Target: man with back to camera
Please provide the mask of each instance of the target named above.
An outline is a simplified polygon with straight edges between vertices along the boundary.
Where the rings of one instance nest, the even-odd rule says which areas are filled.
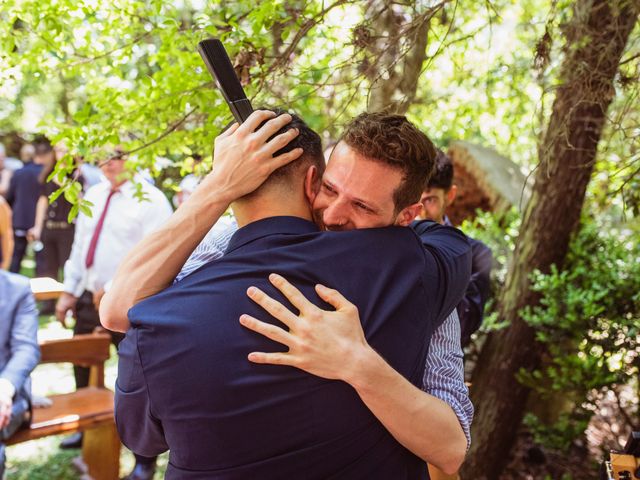
[[[480,327],[483,318],[484,306],[490,293],[490,274],[492,263],[492,252],[485,244],[480,241],[468,237],[471,245],[472,253],[472,274],[464,297],[456,309],[460,320],[461,330],[461,341],[462,347],[466,347],[471,341],[471,335]],[[434,174],[428,179],[421,197],[423,208],[419,216],[423,219],[433,220],[438,223],[451,226],[451,222],[445,213],[446,209],[454,202],[457,192],[457,187],[453,182],[454,170],[451,158],[439,149],[436,158]]]
[[[13,211],[14,251],[9,271],[16,273],[20,272],[22,260],[26,253],[28,243],[27,232],[33,227],[35,222],[36,206],[40,190],[39,175],[52,150],[50,143],[46,139],[42,139],[35,144],[35,156],[31,159],[21,168],[12,174],[6,198]],[[36,269],[39,273],[43,263],[43,252],[35,252]]]
[[[102,314],[103,323],[109,328],[125,332],[128,327],[127,311],[141,299],[154,294],[167,287],[175,279],[180,280],[206,263],[221,256],[237,226],[225,219],[211,227],[213,217],[206,211],[196,209],[174,216],[175,226],[171,234],[172,242],[158,241],[154,243],[142,242],[123,263],[119,270],[113,295],[107,297]],[[357,169],[345,169],[345,163],[351,160],[351,149],[344,149],[344,143],[329,163],[326,175],[351,182],[334,195],[330,195],[327,188],[322,188],[314,203],[315,223],[323,229],[340,230],[390,225],[396,221],[387,210],[394,210],[395,203],[392,195],[379,197],[376,186],[387,179],[383,176],[364,181]],[[460,324],[455,309],[441,326],[435,330],[429,350],[425,367],[422,388],[426,392],[446,402],[458,419],[469,445],[473,409],[464,380],[463,355],[460,345]],[[389,398],[384,399],[394,408],[385,409],[379,417],[387,418],[390,410],[404,413],[383,423],[394,423],[403,418],[410,424],[412,412],[420,409],[421,403],[428,395],[416,396],[416,400],[407,404],[406,397],[392,395],[392,391],[388,389]],[[403,443],[419,455],[424,439],[422,432],[413,428],[411,438],[395,433]],[[373,214],[360,206],[361,201],[352,201],[365,199],[384,206],[384,210]],[[334,375],[340,375],[339,368],[350,357],[333,352],[336,359]],[[367,172],[370,164],[366,162],[360,164],[360,168]],[[336,190],[337,184],[328,187]],[[182,265],[188,254],[190,258]],[[365,143],[371,143],[367,137]]]
[[[134,328],[130,331],[127,338],[140,337],[129,343],[136,343],[142,359],[147,358],[147,359],[162,358],[164,352],[170,351],[171,348],[167,349],[167,345],[162,342],[162,337],[161,332],[168,326],[176,322],[180,315],[184,316],[193,314],[197,316],[197,312],[188,312],[190,308],[193,310],[208,305],[207,312],[215,311],[221,307],[217,305],[213,311],[211,305],[206,303],[209,297],[201,298],[193,289],[195,286],[192,282],[206,281],[206,275],[216,274],[210,270],[221,271],[221,263],[216,261],[217,265],[211,264],[212,269],[207,270],[208,266],[204,268],[187,278],[175,287],[169,288],[164,292],[143,302],[131,311],[132,324]],[[179,393],[184,393],[190,389],[182,385],[176,389],[174,394],[168,393],[171,397],[171,402],[165,402],[157,399],[162,397],[163,393],[162,389],[156,390],[154,395],[154,385],[167,385],[167,377],[162,381],[157,382],[157,375],[163,375],[166,369],[160,369],[154,361],[149,360],[149,364],[145,366],[135,366],[139,369],[145,367],[144,372],[148,383],[147,386],[150,390],[151,402],[155,405],[153,414],[162,417],[159,423],[156,423],[154,418],[147,416],[148,422],[146,433],[148,434],[146,438],[140,438],[139,434],[132,431],[121,431],[124,440],[135,452],[136,446],[131,442],[139,442],[138,447],[143,449],[148,448],[149,450],[140,451],[144,454],[149,454],[153,451],[157,452],[157,449],[167,448],[167,445],[163,443],[165,434],[169,442],[169,446],[172,446],[172,466],[178,468],[185,468],[198,469],[198,466],[193,464],[193,462],[186,461],[189,456],[190,451],[185,450],[184,443],[179,441],[180,433],[177,434],[176,425],[172,423],[173,419],[171,413],[178,413],[176,409],[163,410],[162,407],[158,407],[158,403],[174,405],[182,399]],[[441,276],[442,282],[436,281],[433,278],[429,279],[429,285],[434,285],[433,290],[418,298],[419,303],[426,299],[434,300],[433,295],[439,296],[435,303],[434,308],[421,309],[409,308],[411,302],[406,299],[399,308],[408,308],[412,312],[423,311],[430,311],[432,315],[436,315],[431,320],[425,319],[414,324],[426,329],[435,317],[443,318],[446,312],[442,312],[442,307],[445,310],[452,308],[441,303],[443,299],[446,303],[446,297],[450,297],[452,291],[456,290],[455,285],[456,276],[462,276],[464,280],[464,272],[468,268],[466,255],[460,256],[460,252],[452,253],[458,248],[463,248],[466,252],[466,241],[460,237],[458,233],[454,231],[439,230],[431,231],[430,235],[433,242],[437,244],[436,237],[440,234],[448,236],[447,243],[451,244],[438,251],[438,248],[432,245],[428,248],[433,251],[426,252],[420,247],[419,242],[415,242],[415,235],[408,229],[385,229],[384,232],[394,232],[395,235],[410,235],[414,238],[412,245],[418,246],[417,252],[418,258],[423,257],[427,257],[433,260],[437,252],[441,261],[439,266],[434,265],[430,274],[436,277]],[[229,197],[223,198],[233,190],[229,185],[224,183],[225,178],[229,178],[223,168],[218,169],[225,160],[225,155],[233,154],[236,155],[252,156],[257,158],[254,149],[260,150],[262,157],[262,161],[269,163],[275,161],[270,159],[272,150],[264,153],[264,148],[261,148],[261,143],[256,140],[258,133],[249,135],[245,135],[252,128],[259,124],[261,118],[257,118],[256,123],[248,122],[247,126],[240,127],[238,135],[231,135],[218,139],[218,145],[216,149],[216,168],[205,181],[208,187],[206,190],[201,188],[196,191],[193,195],[200,197],[198,201],[192,204],[191,213],[182,213],[186,216],[193,215],[193,208],[203,208],[203,211],[213,211],[219,215],[227,208]],[[419,445],[411,445],[409,447],[419,451],[431,460],[435,459],[435,463],[439,463],[449,470],[455,469],[461,460],[464,452],[464,437],[453,412],[443,403],[428,395],[422,393],[406,381],[407,386],[411,389],[410,395],[414,395],[414,391],[424,396],[426,400],[430,405],[423,405],[425,408],[419,412],[421,414],[427,412],[433,414],[430,425],[432,429],[430,442],[423,442]],[[305,179],[305,188],[303,193],[303,181],[294,182],[295,195],[291,195],[291,185],[285,189],[285,199],[282,198],[283,193],[282,189],[274,189],[273,183],[268,182],[265,186],[267,190],[261,190],[234,205],[238,218],[241,223],[246,222],[247,216],[254,219],[258,216],[263,215],[270,217],[276,214],[282,214],[285,209],[294,209],[295,216],[300,217],[303,215],[310,219],[310,215],[309,207],[304,206],[304,209],[301,204],[305,204],[304,196],[311,197],[315,195],[314,191],[311,187],[313,178],[316,170],[321,168],[322,161],[320,159],[320,164],[314,168],[309,168],[306,175],[304,171],[298,172],[298,176]],[[386,120],[392,123],[382,124],[384,125],[376,124],[376,116],[366,116],[353,123],[360,126],[360,138],[366,138],[371,135],[371,127],[368,131],[365,127],[367,123],[372,124],[380,130],[388,130],[395,131],[396,139],[393,145],[396,149],[393,153],[400,155],[401,145],[407,143],[397,139],[405,134],[405,139],[408,134],[409,144],[407,156],[412,156],[414,161],[411,171],[419,171],[424,174],[424,165],[416,168],[415,160],[423,157],[420,152],[420,148],[419,144],[423,141],[422,145],[429,145],[432,152],[433,148],[426,138],[413,127],[402,117],[389,116]],[[376,330],[375,325],[380,318],[393,310],[389,305],[385,307],[384,302],[394,303],[397,299],[392,295],[387,292],[387,299],[379,289],[385,282],[385,279],[389,281],[389,276],[398,275],[402,278],[397,278],[391,283],[407,287],[406,281],[411,283],[411,279],[415,279],[413,267],[402,268],[390,272],[384,272],[380,273],[380,280],[376,281],[371,287],[374,291],[373,297],[378,299],[378,301],[370,300],[361,303],[369,303],[361,307],[368,312],[371,309],[376,310],[381,313],[368,315],[373,323],[368,324],[371,328],[367,329],[367,334],[371,336],[372,345],[376,346],[376,344],[381,342],[380,329]],[[145,392],[143,387],[130,384],[140,375],[132,375],[130,365],[133,359],[137,359],[138,357],[129,356],[126,362],[123,350],[125,344],[128,344],[126,339],[121,346],[121,361],[126,368],[120,373],[118,386],[120,390],[119,395],[119,405],[117,409],[118,415],[131,415],[136,411],[135,416],[139,418],[145,411],[143,407],[142,411],[136,406],[137,400],[131,400],[138,394],[144,396]],[[406,193],[406,189],[394,187],[402,183],[403,175],[398,167],[385,164],[381,161],[370,161],[362,159],[362,161],[368,163],[370,170],[374,172],[370,178],[378,177],[387,179],[391,178],[391,186],[385,185],[381,185],[381,198],[392,198],[394,193],[400,193],[399,197],[402,201],[402,195]],[[407,339],[415,339],[421,337],[409,334],[402,326],[402,322],[397,319],[402,318],[410,319],[416,313],[406,313],[403,315],[396,315],[395,320],[397,324],[393,327],[398,330],[396,340],[401,342],[404,345],[397,350],[390,349],[388,345],[380,344],[379,347],[382,351],[386,351],[386,357],[391,359],[406,371],[407,366],[406,362],[411,355],[409,353],[413,347],[406,346]],[[416,204],[411,205],[412,208],[394,208],[392,200],[390,203],[390,208],[386,209],[381,203],[374,202],[369,205],[361,204],[361,201],[353,203],[359,205],[358,208],[370,209],[372,217],[378,216],[385,219],[386,223],[393,223],[394,219],[399,223],[408,224],[415,214]],[[381,242],[365,242],[359,241],[358,248],[355,249],[356,255],[349,251],[348,259],[352,262],[364,262],[365,266],[354,269],[353,267],[349,269],[351,276],[364,275],[363,269],[367,268],[377,270],[375,263],[371,261],[371,258],[366,259],[368,249],[375,248],[387,248],[383,244],[375,245]],[[171,232],[172,225],[179,224],[184,219],[176,218],[181,216],[179,210],[165,227],[164,232],[161,232],[157,235],[153,235],[145,240],[145,247],[142,253],[139,248],[137,253],[145,254],[143,253],[154,249],[153,242],[161,242],[163,238],[166,239],[168,235],[176,234],[178,232]],[[350,284],[345,288],[350,289],[355,289],[358,284],[364,285],[362,281],[358,282],[354,281],[344,280],[350,275],[346,275],[344,269],[349,267],[349,261],[340,261],[338,266],[333,266],[333,271],[324,273],[332,277],[340,277],[331,281],[334,284],[347,281]],[[276,222],[280,221],[289,220],[289,218],[285,219],[276,217],[276,219],[270,218],[250,223],[244,229],[240,229],[232,241],[232,245],[237,238],[242,238],[265,227],[265,222],[268,220]],[[365,462],[370,469],[378,474],[384,475],[384,468],[377,468],[386,461],[390,462],[389,466],[400,459],[395,454],[391,454],[385,459],[383,454],[380,459],[375,454],[374,457],[378,460]],[[247,301],[244,297],[244,288],[240,289],[239,298],[229,298],[229,289],[227,288],[227,292],[225,300],[232,305],[223,306],[222,308],[236,308],[235,315],[241,313],[240,308],[256,308],[250,304],[244,306],[238,304]],[[174,254],[187,255],[194,247],[187,244],[189,233],[185,237],[182,232],[172,250]],[[324,240],[326,240],[327,236],[336,235],[340,237],[339,242],[334,242],[334,246],[337,244],[343,245],[348,244],[350,238],[354,235],[373,235],[374,230],[370,230],[366,232],[324,233]],[[245,245],[251,245],[252,242],[244,243],[239,240],[239,245],[230,246],[227,256],[223,258],[222,265],[225,265],[225,261],[233,263],[235,258],[237,262],[241,262],[238,259],[241,254],[236,252],[241,251]],[[294,446],[300,446],[300,443],[295,443],[299,441],[302,434],[292,435],[285,429],[284,433],[280,432],[275,432],[280,435],[275,438],[271,438],[267,445],[276,447],[281,446],[282,439],[278,440],[282,435],[294,441]],[[339,468],[339,472],[346,474],[344,461],[351,461],[355,458],[359,458],[359,455],[353,456],[354,452],[346,448],[345,453],[347,460],[336,458],[336,462],[327,466],[327,468]],[[304,278],[305,269],[311,268],[307,265],[314,257],[311,255],[301,257],[293,257],[299,261],[303,261],[303,265],[298,265],[295,269],[298,277],[302,276],[301,282],[309,282],[309,278]],[[246,345],[244,348],[236,348],[229,357],[240,354],[240,357],[236,358],[239,363],[237,368],[240,372],[243,368],[248,368],[245,356],[251,347]],[[260,461],[266,462],[268,458],[277,465],[278,460],[278,456],[273,454],[273,450],[263,445],[264,448],[253,448],[250,450],[267,456]],[[218,391],[226,391],[224,388],[220,390],[220,385],[224,385],[224,379],[217,382],[200,382],[208,384],[202,387],[197,389],[198,393],[196,395],[199,400],[209,396],[202,394],[201,388],[214,388]],[[358,415],[353,415],[348,398],[343,402],[339,402],[343,409],[341,409],[342,415],[351,414],[349,418],[353,417],[353,422],[358,422],[361,417]],[[422,372],[424,357],[418,363],[417,369],[405,374],[413,379],[414,383],[419,382]],[[251,275],[258,276],[257,278],[245,279],[248,281],[260,280],[264,284],[266,273],[262,276],[255,270],[260,264],[256,265],[254,258],[251,264]],[[286,399],[284,403],[292,401],[291,392],[284,392],[284,397],[275,389],[271,393],[277,400],[273,400],[278,404],[279,399]],[[147,255],[148,258],[135,257],[131,255],[128,261],[138,262],[149,267],[149,261],[154,262],[153,255]],[[187,370],[192,373],[185,376],[185,372],[175,375],[175,371],[171,378],[185,379],[194,375],[192,364]],[[376,452],[375,448],[368,448],[367,441],[371,441],[372,437],[365,435],[360,436],[366,451]],[[313,266],[317,270],[321,271],[328,268],[326,260],[323,257],[318,266],[313,260]],[[356,461],[350,468],[355,468],[350,472],[358,477],[358,471],[362,475],[365,473],[356,469],[364,467]],[[420,465],[419,472],[420,475],[426,471],[422,462],[415,463],[409,462],[404,468]],[[342,382],[328,382],[329,389],[346,387]],[[220,460],[220,464],[214,466],[207,464],[205,469],[216,468],[218,472],[224,467],[225,461]],[[338,422],[325,422],[327,427],[338,425],[350,425],[349,421],[342,421]],[[455,270],[460,270],[457,275],[447,278],[447,272],[452,273],[448,268],[456,264]],[[268,412],[261,411],[263,416],[267,412],[269,417],[278,415],[279,409],[270,408]],[[205,198],[212,192],[217,192],[217,195],[224,197],[215,201]],[[415,191],[413,194],[417,201],[422,184],[413,184]],[[305,376],[299,378],[304,378],[306,382],[324,382],[320,379],[303,375]],[[443,441],[441,444],[434,447],[433,443],[437,443],[438,438],[449,438],[449,436],[453,438],[452,442]],[[236,464],[241,464],[247,466],[246,461],[248,459],[241,456],[235,459]],[[173,335],[183,330],[187,331],[191,328],[181,325],[179,329],[172,328]],[[246,383],[251,384],[252,379],[251,375],[239,375]],[[185,324],[194,326],[193,328],[199,329],[197,320],[191,319]],[[146,336],[148,327],[153,328],[153,342]],[[238,428],[241,432],[243,422],[236,420],[236,424],[233,428],[234,433]],[[390,447],[392,452],[394,451],[391,445],[395,445],[399,447],[386,432],[384,434],[391,443]],[[286,411],[289,412],[286,417],[294,416],[293,412],[295,409],[288,405]],[[354,291],[353,294],[358,301],[362,297],[363,292]],[[291,369],[284,369],[291,375],[298,375],[302,373]],[[413,289],[399,287],[402,292],[401,297]],[[227,341],[217,349],[224,351],[229,344],[229,339]],[[230,143],[234,145],[233,149],[225,151],[223,146]],[[245,146],[240,148],[232,142],[245,141]],[[290,462],[285,464],[295,469],[296,462],[289,458]],[[302,222],[315,230],[317,229],[309,222],[304,222],[298,218],[296,222]],[[164,428],[164,436],[158,430],[156,435],[152,435],[154,429]],[[315,250],[317,256],[322,257],[323,253],[322,249],[318,250],[323,244]],[[295,199],[299,200],[297,206],[287,205],[283,206],[283,204],[291,203]],[[401,253],[396,251],[392,251],[387,253],[390,258]],[[365,277],[370,280],[375,278],[370,270]],[[216,421],[217,428],[224,430],[225,426],[220,424],[221,420]],[[313,438],[333,438],[325,432],[325,436],[319,435]],[[180,310],[175,312],[168,305],[175,305]],[[309,443],[309,438],[306,443],[302,441],[302,445],[313,446],[313,442]],[[202,456],[196,455],[197,459],[190,458],[198,464],[198,458],[202,461]],[[277,250],[270,249],[268,254],[272,257]],[[177,270],[184,259],[184,258],[177,260]],[[195,431],[202,422],[195,424],[191,430]],[[265,269],[272,268],[269,263],[261,266]],[[182,300],[186,301],[188,298],[188,306],[185,304],[178,306]],[[179,358],[183,358],[189,352],[181,352]],[[365,408],[358,400],[355,404],[360,408]],[[373,423],[378,429],[383,427],[375,421]],[[201,411],[201,418],[207,418],[207,414]],[[415,267],[419,262],[416,263],[414,257],[413,262],[408,262]],[[433,230],[434,225],[425,226],[428,230]],[[253,167],[248,170],[253,174],[257,168]],[[295,448],[286,448],[287,451],[296,452]],[[260,169],[266,168],[264,164],[258,163]],[[232,337],[230,343],[233,346],[236,339]],[[449,292],[446,292],[446,285],[449,280]],[[176,359],[175,352],[167,353]],[[268,138],[269,132],[262,134],[264,138]],[[114,289],[117,289],[118,277],[114,284]],[[208,365],[215,365],[215,362],[204,362]],[[206,231],[206,226],[205,229],[200,231],[201,237]],[[296,383],[286,382],[283,385],[293,385]],[[411,444],[410,439],[403,438],[404,441]],[[185,344],[190,342],[181,341],[176,343],[181,344]],[[236,161],[232,166],[233,169],[237,169]],[[200,227],[192,222],[191,227]],[[304,424],[300,424],[295,428],[300,429]],[[350,394],[355,396],[355,393],[349,389]],[[384,285],[384,290],[388,291],[388,286]],[[198,338],[206,337],[206,335],[198,335]],[[258,340],[254,337],[248,336],[249,339]],[[169,367],[169,363],[164,362],[165,367]],[[154,439],[162,439],[154,444]],[[275,470],[267,468],[267,473]],[[221,395],[212,393],[215,398]],[[419,431],[424,428],[420,426],[416,429]],[[411,455],[406,450],[402,449],[407,455]],[[302,428],[305,433],[310,429]],[[273,202],[274,198],[278,198],[278,202]],[[194,450],[198,450],[198,446],[193,446]],[[217,411],[210,408],[206,411]],[[251,465],[256,466],[261,462],[255,463]],[[188,223],[182,227],[190,227]],[[137,399],[143,403],[148,401]],[[274,463],[270,463],[270,467],[274,467]],[[222,268],[222,274],[224,277],[225,272]],[[228,322],[225,322],[225,330],[227,327]],[[228,459],[227,462],[233,462],[234,460]],[[207,322],[204,325],[211,328]],[[226,332],[232,335],[234,331]],[[213,185],[220,188],[213,189]],[[269,204],[274,211],[270,211]],[[120,270],[119,275],[126,268]],[[239,341],[244,343],[243,337]],[[368,471],[367,475],[371,475],[371,471]],[[319,477],[323,477],[321,473],[318,473]],[[393,138],[394,132],[389,135]],[[201,292],[205,290],[194,289]],[[233,433],[225,432],[232,436]],[[228,440],[228,435],[223,437]],[[285,226],[291,228],[291,224]],[[380,257],[376,254],[376,260]],[[398,343],[394,347],[399,348]],[[158,413],[158,409],[164,411]],[[396,471],[391,475],[397,475]],[[266,112],[260,113],[264,116]],[[254,247],[260,243],[256,242]],[[107,302],[108,296],[104,298]],[[117,422],[126,424],[126,421],[122,422]],[[414,178],[412,175],[407,178]],[[113,297],[116,300],[120,297]],[[398,121],[398,125],[393,124]],[[359,130],[354,127],[354,131]],[[222,191],[225,195],[220,195]],[[210,289],[205,289],[210,293]],[[172,317],[172,315],[177,315],[177,317]],[[238,330],[234,332],[238,335]],[[190,388],[195,388],[192,384]],[[367,411],[367,416],[371,416]],[[194,414],[194,418],[199,416]],[[253,439],[257,435],[252,435]],[[243,180],[240,185],[245,183]],[[205,445],[209,442],[204,441]],[[336,446],[335,441],[332,445]],[[295,458],[294,453],[291,457]],[[169,307],[169,313],[166,312]],[[228,358],[223,355],[222,358]],[[197,386],[201,384],[196,382]],[[346,441],[347,437],[342,439]],[[381,129],[380,126],[386,127]],[[278,129],[277,129],[270,132],[272,133]],[[247,179],[242,177],[241,180]],[[403,350],[402,354],[398,353]],[[259,434],[257,437],[262,438]],[[401,134],[397,133],[401,130]],[[429,162],[433,156],[431,155]],[[236,328],[240,327],[236,324]],[[394,337],[386,335],[390,338]],[[249,412],[252,414],[257,412]],[[228,418],[225,414],[224,418]],[[408,458],[416,458],[412,456]],[[259,132],[262,132],[265,127]],[[404,201],[407,201],[407,196]],[[405,394],[405,399],[408,398]],[[154,397],[156,400],[154,404]],[[171,444],[173,440],[173,447]],[[200,466],[204,467],[201,463]],[[303,402],[301,404],[307,404]],[[457,453],[451,453],[457,451]]]
[[[111,296],[107,295],[101,315],[104,326],[124,332],[128,327],[127,311],[141,299],[154,294],[169,286],[175,279],[180,280],[206,263],[222,256],[237,226],[227,220],[218,222],[211,228],[215,219],[206,208],[202,209],[200,204],[195,204],[174,217],[170,234],[172,241],[168,242],[163,238],[144,240],[122,264],[116,276],[117,281]],[[469,446],[470,442],[470,427],[473,416],[473,409],[464,380],[463,355],[460,343],[460,325],[455,309],[441,326],[435,330],[428,353],[424,373],[422,388],[426,394],[410,396],[417,392],[398,389],[404,395],[395,395],[394,389],[380,389],[388,395],[383,399],[389,406],[375,413],[384,424],[395,424],[403,421],[407,425],[424,424],[413,420],[414,412],[419,411],[431,395],[445,402],[458,420]],[[392,195],[379,197],[376,186],[387,179],[383,176],[364,180],[358,169],[344,169],[357,153],[343,144],[329,162],[325,175],[341,180],[342,185],[330,184],[329,188],[338,189],[337,194],[330,196],[327,188],[321,190],[314,203],[316,224],[322,228],[340,230],[390,225],[397,222],[391,215],[396,205]],[[422,456],[422,447],[430,433],[414,428],[407,429],[391,428],[392,433],[415,453]],[[334,365],[334,375],[340,376],[340,366],[351,357],[331,351],[329,355],[339,359]],[[362,208],[362,198],[366,203],[376,203],[386,207],[381,211],[372,212]],[[402,375],[390,375],[385,380],[390,385],[403,380]],[[358,162],[360,171],[368,171],[371,162]],[[330,336],[334,333],[325,329],[324,334]],[[407,397],[415,400],[407,402]],[[410,435],[406,439],[406,430]]]

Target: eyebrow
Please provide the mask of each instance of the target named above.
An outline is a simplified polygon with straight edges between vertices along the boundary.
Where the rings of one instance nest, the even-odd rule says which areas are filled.
[[[361,203],[373,212],[378,213],[381,209],[377,205],[373,204],[369,201],[355,197],[349,197],[352,202]],[[331,188],[336,190],[336,186],[330,179],[323,178],[322,183],[327,185]]]

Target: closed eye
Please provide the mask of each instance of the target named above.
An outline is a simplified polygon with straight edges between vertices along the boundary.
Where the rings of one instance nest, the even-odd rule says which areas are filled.
[[[331,193],[336,193],[335,189],[330,185],[326,183],[322,183],[324,184],[322,185],[324,189]]]
[[[374,213],[374,212],[371,208],[364,204],[360,202],[356,202],[355,205],[356,207],[369,213]]]

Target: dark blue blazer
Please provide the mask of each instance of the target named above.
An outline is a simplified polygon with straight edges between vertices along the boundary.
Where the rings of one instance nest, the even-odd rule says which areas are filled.
[[[22,168],[15,171],[11,179],[6,199],[13,209],[12,223],[14,230],[27,230],[33,227],[35,222],[36,205],[41,192],[41,185],[38,180],[39,175],[43,167],[30,161]]]
[[[243,312],[274,323],[277,322],[247,298],[246,289],[252,284],[285,301],[266,280],[270,272],[281,273],[315,303],[327,309],[312,289],[317,282],[337,289],[358,306],[367,340],[391,365],[415,385],[420,386],[430,334],[462,298],[470,275],[470,254],[468,242],[458,230],[428,222],[415,226],[422,239],[410,228],[395,227],[344,232],[319,232],[314,224],[295,217],[274,217],[249,224],[234,235],[224,257],[207,265],[161,293],[143,301],[129,311],[131,328],[119,348],[120,361],[116,390],[116,421],[123,443],[137,454],[152,456],[171,449],[166,478],[209,479],[427,479],[426,464],[397,443],[346,382],[325,380],[291,367],[252,364],[246,359],[250,351],[282,351],[282,346],[242,327],[237,320]]]

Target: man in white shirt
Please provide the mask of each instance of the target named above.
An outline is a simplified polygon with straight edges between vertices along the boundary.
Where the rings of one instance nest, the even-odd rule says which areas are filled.
[[[125,176],[125,158],[122,152],[116,150],[115,154],[100,167],[106,180],[92,187],[86,192],[84,199],[93,204],[91,217],[81,213],[78,217],[71,254],[64,267],[64,292],[56,304],[56,317],[66,327],[66,315],[71,312],[75,317],[74,335],[90,333],[100,325],[98,308],[106,286],[113,277],[120,262],[133,246],[168,219],[172,212],[169,202],[161,191],[146,181],[129,181]],[[74,371],[77,389],[88,386],[89,368],[74,367]],[[65,448],[79,447],[82,441],[80,436],[71,436],[60,445]],[[117,345],[124,335],[112,333],[112,342]],[[155,469],[155,460],[150,468]]]

